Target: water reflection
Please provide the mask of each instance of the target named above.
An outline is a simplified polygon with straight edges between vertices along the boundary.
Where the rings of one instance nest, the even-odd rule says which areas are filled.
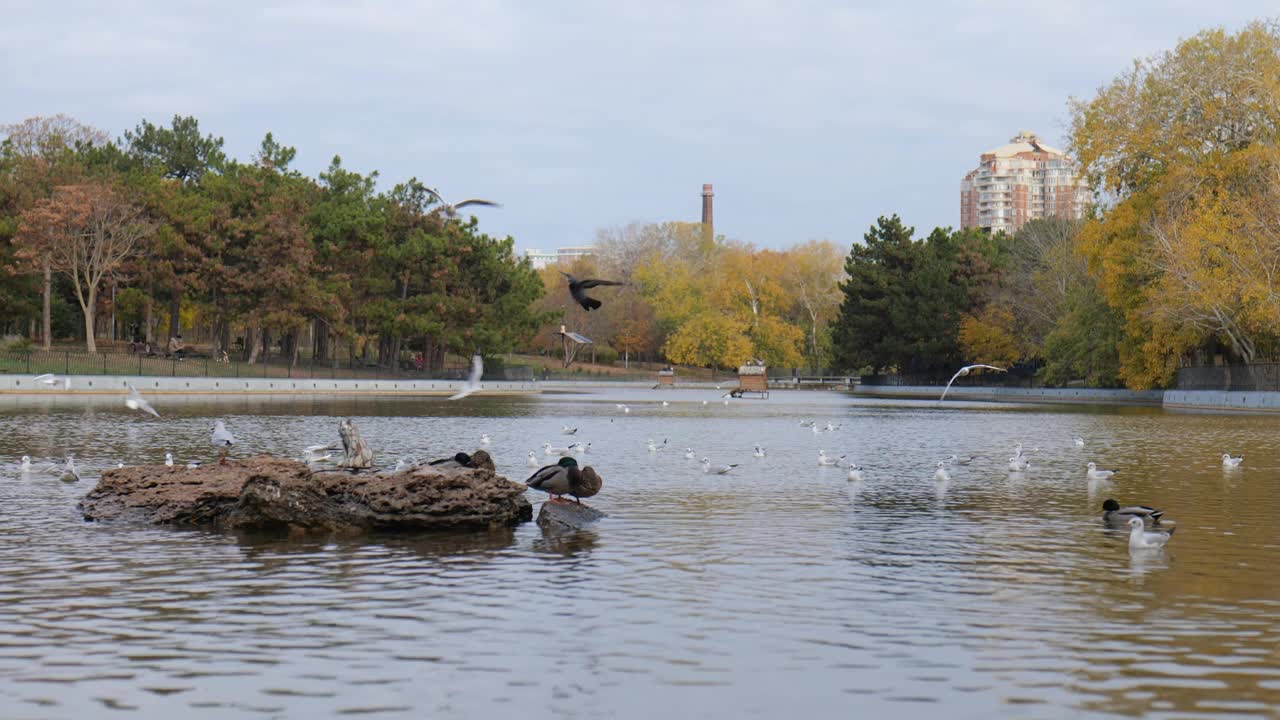
[[[1275,573],[1279,417],[1168,414],[1154,410],[851,401],[835,394],[795,392],[721,406],[716,391],[623,391],[448,402],[396,399],[157,398],[159,422],[125,410],[118,399],[1,399],[0,558],[0,692],[14,717],[96,717],[115,707],[146,716],[258,716],[489,717],[518,711],[560,717],[844,715],[852,702],[867,714],[898,717],[969,716],[1266,715],[1280,703],[1280,578]],[[70,485],[16,469],[18,455],[52,459],[71,451],[90,470],[128,463],[209,458],[208,426],[221,417],[249,448],[293,455],[308,444],[335,440],[337,419],[353,416],[379,458],[438,457],[473,448],[483,432],[501,472],[523,480],[526,452],[562,442],[561,425],[576,426],[606,484],[591,503],[611,516],[590,530],[553,534],[536,527],[459,534],[332,537],[216,533],[82,523],[73,507],[93,481]],[[1180,529],[1162,554],[1130,554],[1126,530],[1103,527],[1100,508],[1106,498],[1161,507]],[[727,476],[706,475],[679,450],[648,453],[649,436],[740,467]],[[865,466],[863,482],[813,462],[819,448]],[[940,487],[932,478],[935,462],[951,454],[979,456]],[[1007,459],[1018,441],[1033,449],[1032,469],[1010,474]],[[1083,468],[1088,461],[1121,471],[1111,485],[1090,484]],[[1222,448],[1246,454],[1249,465],[1228,473],[1221,468]],[[800,419],[845,424],[839,432],[814,435]],[[750,455],[757,441],[770,449],[764,459]]]

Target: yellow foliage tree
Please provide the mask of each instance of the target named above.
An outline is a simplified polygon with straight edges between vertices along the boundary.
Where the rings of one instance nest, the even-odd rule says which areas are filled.
[[[663,349],[667,357],[674,363],[723,368],[735,368],[752,358],[753,348],[747,335],[748,325],[744,322],[712,310],[700,313],[691,318],[669,337]]]
[[[1022,358],[1024,354],[1016,329],[1016,321],[1012,312],[1006,308],[989,304],[978,316],[966,314],[961,319],[959,334],[959,340],[966,356],[971,362],[1008,367]]]

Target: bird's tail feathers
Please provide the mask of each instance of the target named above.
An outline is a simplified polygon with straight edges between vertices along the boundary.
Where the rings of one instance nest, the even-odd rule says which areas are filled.
[[[586,311],[600,308],[602,306],[602,302],[596,299],[592,298],[586,298],[583,304]]]

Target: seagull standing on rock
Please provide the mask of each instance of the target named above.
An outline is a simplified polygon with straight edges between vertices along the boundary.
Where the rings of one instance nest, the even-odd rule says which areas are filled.
[[[234,437],[228,430],[222,420],[217,420],[212,428],[210,441],[213,446],[221,449],[221,454],[219,460],[220,465],[226,465],[226,458],[230,448],[236,443]]]

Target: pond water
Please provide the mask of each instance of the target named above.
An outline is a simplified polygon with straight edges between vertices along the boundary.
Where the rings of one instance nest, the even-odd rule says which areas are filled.
[[[794,391],[722,405],[715,390],[600,390],[517,398],[473,397],[467,400],[155,398],[162,420],[128,412],[112,398],[0,399],[0,715],[6,718],[161,717],[660,717],[936,717],[1273,716],[1280,703],[1280,576],[1276,572],[1280,417],[1169,413],[1159,410],[860,400],[836,393]],[[384,463],[470,451],[486,432],[501,472],[523,481],[527,453],[544,443],[592,442],[582,461],[597,468],[607,484],[591,503],[611,516],[590,531],[548,537],[533,523],[506,531],[440,536],[385,536],[362,539],[259,537],[82,522],[74,508],[98,467],[162,462],[164,452],[208,462],[211,419],[223,418],[247,451],[295,455],[307,444],[335,441],[338,417],[353,417]],[[1110,497],[1162,507],[1179,528],[1166,552],[1131,555],[1126,532],[1103,527],[1099,505]],[[91,471],[79,485],[18,471],[17,456],[56,457],[68,452]],[[817,466],[819,448],[863,464],[866,480],[850,484],[843,469]],[[934,479],[935,462],[951,454],[982,456],[941,486]],[[730,475],[706,475],[683,454],[687,446],[719,463],[739,463]],[[1112,487],[1089,486],[1084,465],[1090,460],[1119,472]],[[1018,441],[1032,454],[1031,471],[1010,475],[1006,459]],[[799,420],[841,423],[837,431],[815,435]],[[1244,453],[1244,468],[1224,472],[1220,455]],[[651,454],[648,437],[670,447]]]

